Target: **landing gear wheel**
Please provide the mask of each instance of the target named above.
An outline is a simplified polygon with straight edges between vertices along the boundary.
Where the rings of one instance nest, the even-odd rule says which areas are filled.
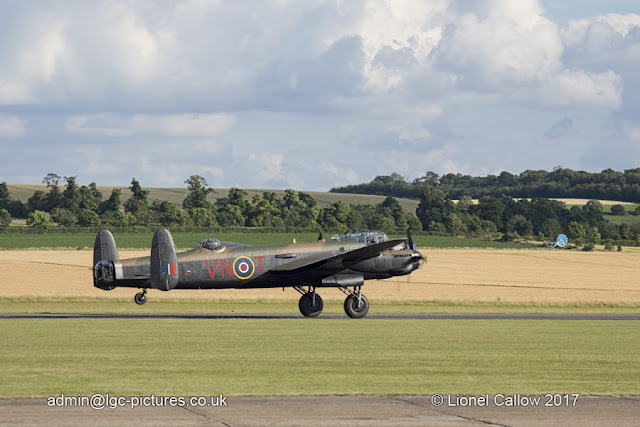
[[[135,294],[134,299],[134,301],[137,303],[135,304],[141,305],[145,304],[147,299],[146,296],[146,292],[142,292]]]
[[[317,294],[315,294],[315,305],[314,302],[314,297],[313,293],[306,293],[301,296],[299,303],[299,308],[301,313],[306,317],[316,317],[322,312],[323,308],[323,301],[321,297]]]
[[[353,294],[348,296],[345,300],[344,306],[345,312],[349,317],[354,318],[362,318],[368,313],[369,307],[369,303],[367,298],[361,293],[360,299],[361,297],[360,305],[358,302],[358,298],[357,294]]]

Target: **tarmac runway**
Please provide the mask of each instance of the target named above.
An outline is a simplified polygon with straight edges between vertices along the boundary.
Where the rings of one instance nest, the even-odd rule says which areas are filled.
[[[287,319],[304,318],[300,313],[248,313],[244,314],[230,313],[198,313],[194,314],[180,313],[169,313],[165,314],[159,313],[5,313],[0,315],[0,319],[53,319],[76,318],[99,318],[122,319],[140,318],[211,319]],[[477,320],[497,319],[512,320],[614,320],[623,321],[640,320],[640,314],[503,314],[407,314],[393,313],[391,314],[368,314],[364,319],[408,319],[427,320],[446,319]],[[329,313],[320,315],[317,319],[349,319],[345,314]]]
[[[128,406],[98,410],[87,407],[49,407],[47,398],[16,398],[0,399],[0,425],[77,425],[90,426],[113,425],[167,426],[182,425],[205,426],[293,425],[328,426],[390,425],[397,426],[430,425],[454,426],[491,425],[503,426],[554,425],[578,426],[593,425],[637,426],[640,422],[640,396],[611,397],[607,396],[580,396],[574,404],[551,407],[545,407],[546,397],[542,394],[540,404],[535,405],[507,407],[495,405],[494,396],[488,396],[488,405],[471,407],[449,406],[447,400],[440,406],[434,406],[431,396],[332,396],[226,397],[226,406],[211,407],[184,407],[172,406],[132,408]]]

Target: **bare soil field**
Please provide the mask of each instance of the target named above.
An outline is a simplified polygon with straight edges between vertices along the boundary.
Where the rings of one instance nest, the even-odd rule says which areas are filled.
[[[428,301],[432,300],[453,301],[494,301],[532,303],[580,303],[591,302],[614,303],[640,303],[640,253],[615,253],[548,250],[427,249],[421,248],[422,253],[427,256],[427,265],[409,276],[380,281],[368,281],[363,289],[371,300],[406,301]],[[76,250],[16,250],[12,251],[0,251],[0,297],[65,297],[69,296],[92,297],[131,297],[136,290],[119,288],[108,292],[92,287],[92,252]],[[219,290],[199,291],[177,290],[166,293],[150,290],[150,298],[165,298],[295,299],[298,295],[293,290],[278,288],[262,290]],[[325,299],[343,299],[344,295],[335,289],[325,289],[320,292]],[[147,255],[147,251],[121,251],[120,258]]]

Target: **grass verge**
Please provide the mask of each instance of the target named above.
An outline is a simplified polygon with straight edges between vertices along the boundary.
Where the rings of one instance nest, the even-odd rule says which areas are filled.
[[[5,345],[0,347],[0,397],[47,396],[104,393],[127,396],[141,393],[161,395],[338,395],[361,394],[384,395],[422,395],[434,393],[523,393],[640,394],[640,330],[640,322],[575,321],[441,320],[319,319],[253,319],[13,319],[1,321],[0,338]]]
[[[90,297],[0,297],[0,313],[298,313],[298,299],[213,299],[169,298],[155,299],[151,295],[144,306],[139,306],[133,303],[133,291],[131,298]],[[518,303],[495,301],[488,302],[458,301],[392,301],[371,299],[370,313],[518,313],[579,314],[587,313],[600,314],[633,314],[640,313],[640,304],[584,303],[576,304]],[[344,313],[342,300],[324,299],[324,313]]]

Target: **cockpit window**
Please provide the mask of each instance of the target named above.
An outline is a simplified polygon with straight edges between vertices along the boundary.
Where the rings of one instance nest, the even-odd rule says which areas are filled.
[[[367,244],[368,245],[384,242],[388,241],[389,239],[385,233],[380,231],[376,231],[374,232],[368,232],[350,233],[343,235],[334,235],[330,238],[333,240],[350,241]]]
[[[222,245],[220,241],[218,239],[210,238],[209,239],[203,240],[201,243],[201,247],[206,249],[213,250],[219,249]]]

